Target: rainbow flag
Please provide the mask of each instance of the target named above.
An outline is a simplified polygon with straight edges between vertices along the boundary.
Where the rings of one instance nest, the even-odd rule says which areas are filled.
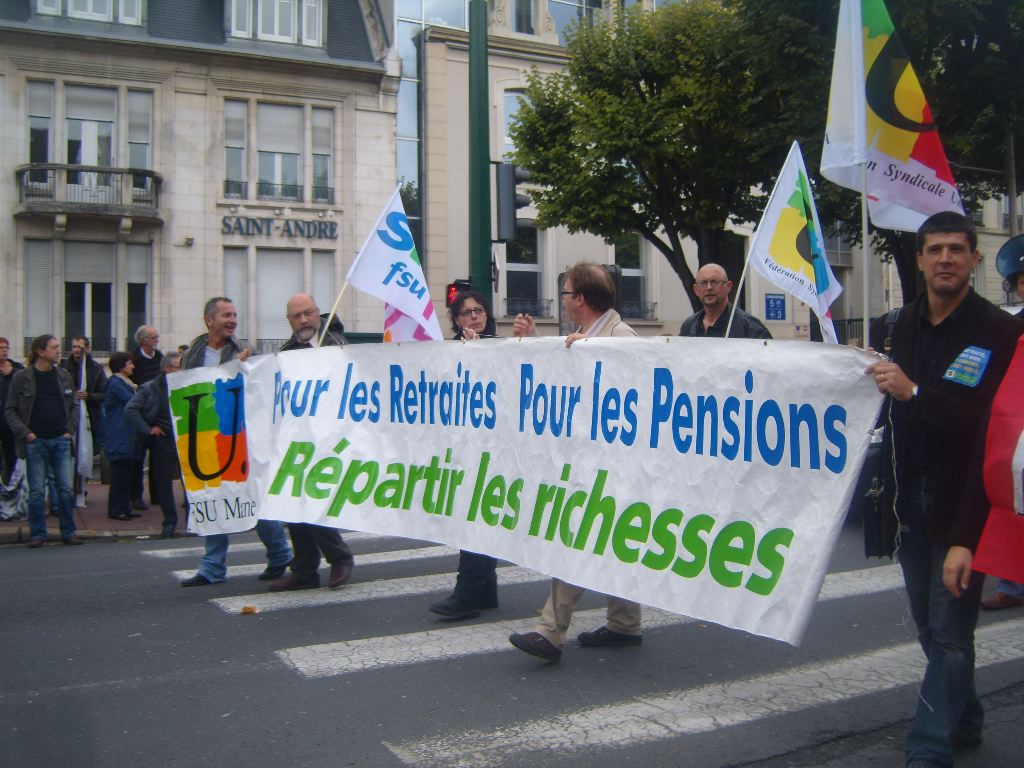
[[[877,227],[915,232],[928,216],[944,210],[965,212],[924,92],[897,34],[883,0],[841,0],[825,139],[820,168],[822,175],[836,184],[866,194],[870,219]]]
[[[810,306],[819,319],[823,337],[834,344],[838,341],[828,308],[843,288],[835,278],[827,261],[822,234],[799,144],[794,141],[750,246],[748,260],[753,269],[774,284]]]

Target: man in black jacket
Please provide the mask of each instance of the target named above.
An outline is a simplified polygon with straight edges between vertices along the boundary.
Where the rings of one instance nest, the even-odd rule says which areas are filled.
[[[134,367],[130,378],[139,387],[156,378],[161,372],[163,353],[157,348],[160,338],[158,329],[149,325],[142,325],[136,330],[134,337],[138,347],[130,354]],[[150,498],[155,504],[158,496],[154,482],[154,471],[152,455],[146,447],[140,460],[134,463],[131,485],[131,507],[136,510],[146,510],[148,506],[143,499],[143,485],[144,467],[148,454],[149,466],[149,484]]]
[[[268,584],[269,591],[286,591],[317,588],[321,585],[318,572],[322,554],[330,565],[327,586],[334,590],[349,580],[354,562],[353,555],[336,528],[308,523],[288,523],[294,555],[290,567],[292,573]],[[286,315],[293,330],[291,338],[281,347],[281,351],[307,349],[321,346],[320,338],[327,315],[322,316],[312,296],[299,292],[287,302]],[[323,337],[322,346],[341,346],[345,344],[342,323],[335,316]]]
[[[729,297],[733,284],[728,278],[724,268],[714,263],[708,263],[699,269],[695,278],[693,289],[703,308],[685,320],[680,329],[679,335],[689,337],[724,337],[731,313]],[[759,319],[737,307],[729,334],[730,338],[743,338],[772,339],[771,334]]]
[[[981,483],[968,482],[968,471],[989,406],[1009,363],[1022,326],[1019,321],[972,292],[970,277],[980,258],[974,225],[963,215],[944,211],[927,219],[917,233],[917,265],[924,278],[926,293],[903,309],[893,334],[892,360],[875,363],[868,368],[880,392],[891,396],[890,429],[886,432],[884,467],[894,467],[885,487],[889,495],[885,506],[897,516],[900,533],[898,552],[913,617],[927,661],[914,723],[906,742],[907,768],[952,767],[954,750],[980,745],[984,714],[974,686],[974,638],[983,576],[972,572],[972,558],[989,510]]]
[[[74,385],[76,402],[84,402],[88,421],[79,419],[79,434],[75,437],[79,442],[88,436],[91,442],[83,445],[91,450],[87,452],[88,459],[98,456],[102,448],[103,436],[102,406],[107,379],[102,367],[91,358],[89,338],[83,336],[76,336],[72,338],[71,353],[61,364],[70,374]],[[75,475],[76,507],[86,507],[85,498],[87,483],[92,474],[92,466],[79,466],[82,452],[80,449],[75,457]]]

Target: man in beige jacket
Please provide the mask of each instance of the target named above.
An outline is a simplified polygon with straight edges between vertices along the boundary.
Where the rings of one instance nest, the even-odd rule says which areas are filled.
[[[566,337],[566,347],[586,337],[637,337],[636,332],[623,321],[615,309],[615,285],[608,271],[599,264],[579,262],[568,269],[560,297],[566,314],[579,328]],[[509,641],[518,649],[551,662],[559,662],[574,609],[586,590],[553,578],[550,593],[534,632],[510,635]],[[579,644],[593,647],[635,645],[641,644],[641,609],[638,604],[616,597],[608,597],[606,626],[578,635]],[[516,336],[533,335],[533,319],[527,315],[518,315],[515,320]]]

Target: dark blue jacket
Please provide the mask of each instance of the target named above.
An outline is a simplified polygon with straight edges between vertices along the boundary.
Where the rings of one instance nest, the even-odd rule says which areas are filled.
[[[137,391],[116,374],[108,380],[102,405],[106,429],[104,451],[108,459],[113,461],[124,460],[134,460],[140,458],[140,452],[134,440],[134,432],[125,420],[124,411],[127,404],[134,396]]]

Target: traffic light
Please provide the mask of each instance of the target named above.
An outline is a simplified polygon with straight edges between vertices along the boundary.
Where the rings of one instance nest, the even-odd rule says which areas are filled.
[[[445,303],[446,307],[450,307],[454,304],[458,294],[472,288],[471,284],[469,280],[457,279],[447,285]]]
[[[526,219],[517,219],[517,210],[530,204],[531,200],[528,194],[517,192],[517,185],[530,179],[530,172],[511,163],[497,163],[496,178],[497,242],[507,242],[515,239],[517,230],[521,225],[531,221]]]

